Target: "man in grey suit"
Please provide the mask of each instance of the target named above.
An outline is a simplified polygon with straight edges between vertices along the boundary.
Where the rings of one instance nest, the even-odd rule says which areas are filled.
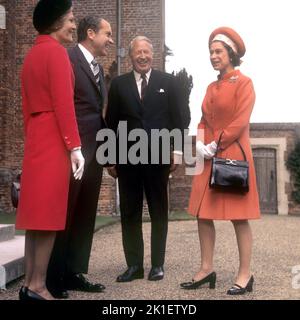
[[[82,180],[78,181],[73,179],[70,184],[67,222],[65,231],[58,233],[48,270],[47,280],[49,289],[56,298],[64,298],[68,296],[66,289],[94,292],[101,292],[106,288],[101,284],[94,284],[88,281],[83,275],[88,273],[88,267],[93,235],[94,227],[103,169],[96,161],[96,152],[98,145],[96,139],[97,132],[105,126],[102,115],[106,92],[102,67],[96,62],[95,57],[106,56],[109,48],[113,43],[111,26],[106,20],[96,17],[88,16],[81,20],[77,29],[78,37],[78,45],[68,51],[75,77],[75,90],[74,94],[75,110],[85,163],[85,170]]]

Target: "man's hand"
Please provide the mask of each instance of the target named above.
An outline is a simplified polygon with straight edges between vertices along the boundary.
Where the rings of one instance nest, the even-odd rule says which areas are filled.
[[[112,177],[116,179],[117,177],[117,173],[116,166],[110,166],[112,167],[107,167],[108,174]]]
[[[181,154],[179,153],[173,152],[172,154],[171,152],[170,161],[170,173],[175,171],[178,167],[180,162],[181,164],[182,160],[182,152]]]

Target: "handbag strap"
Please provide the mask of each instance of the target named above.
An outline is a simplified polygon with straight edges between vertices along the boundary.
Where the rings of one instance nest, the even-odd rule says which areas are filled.
[[[241,145],[238,140],[233,141],[236,142],[239,146],[242,152],[244,159],[244,161],[247,161],[246,155]],[[218,140],[216,154],[217,156],[217,154],[220,149],[219,150],[219,146],[221,139],[221,138],[224,133],[223,131],[220,135],[219,139]]]

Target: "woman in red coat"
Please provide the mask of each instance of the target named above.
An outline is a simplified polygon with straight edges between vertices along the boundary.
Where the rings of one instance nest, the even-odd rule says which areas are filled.
[[[54,299],[46,288],[45,281],[48,264],[56,234],[56,231],[65,229],[68,193],[71,165],[75,179],[81,179],[84,165],[84,161],[81,151],[81,145],[76,122],[73,100],[74,81],[71,66],[66,50],[61,44],[73,42],[72,34],[76,28],[72,11],[72,2],[68,0],[40,0],[35,8],[33,16],[33,24],[39,33],[34,45],[25,58],[21,77],[22,83],[22,96],[25,134],[25,143],[20,200],[17,215],[16,228],[26,230],[25,251],[25,282],[20,291],[20,299]]]
[[[238,245],[240,262],[238,274],[234,286],[226,292],[231,295],[241,294],[252,290],[254,279],[250,271],[250,265],[252,246],[252,236],[248,219],[258,219],[260,214],[254,164],[251,149],[249,135],[249,122],[255,99],[255,93],[251,79],[234,68],[240,65],[240,59],[245,53],[245,45],[240,36],[232,28],[222,27],[215,30],[211,35],[209,39],[210,58],[213,68],[219,72],[218,80],[209,85],[202,106],[202,118],[197,129],[204,130],[204,143],[197,137],[196,151],[204,158],[204,169],[202,173],[194,177],[188,210],[190,214],[197,216],[201,253],[201,261],[200,270],[195,276],[192,282],[182,283],[181,287],[185,289],[195,289],[206,283],[210,283],[211,288],[215,288],[216,274],[213,270],[213,256],[215,240],[215,230],[213,220],[231,220],[235,230]],[[245,194],[228,192],[209,188],[209,181],[211,169],[211,159],[216,153],[217,142],[221,136],[218,157],[229,159],[244,160],[243,154],[239,146],[239,143],[244,151],[249,164],[249,192]]]

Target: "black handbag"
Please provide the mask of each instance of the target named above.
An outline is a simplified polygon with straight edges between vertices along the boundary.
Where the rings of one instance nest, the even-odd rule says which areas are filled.
[[[209,184],[210,188],[218,189],[224,191],[245,193],[249,191],[249,165],[244,151],[238,140],[234,141],[238,144],[241,150],[244,157],[244,161],[231,159],[220,158],[216,157],[216,156],[212,158],[212,163],[210,179]],[[222,134],[221,133],[217,146],[216,155],[217,155]]]
[[[11,201],[14,208],[16,208],[18,207],[20,192],[20,187],[21,173],[19,173],[16,177],[15,181],[12,182],[11,189]]]

